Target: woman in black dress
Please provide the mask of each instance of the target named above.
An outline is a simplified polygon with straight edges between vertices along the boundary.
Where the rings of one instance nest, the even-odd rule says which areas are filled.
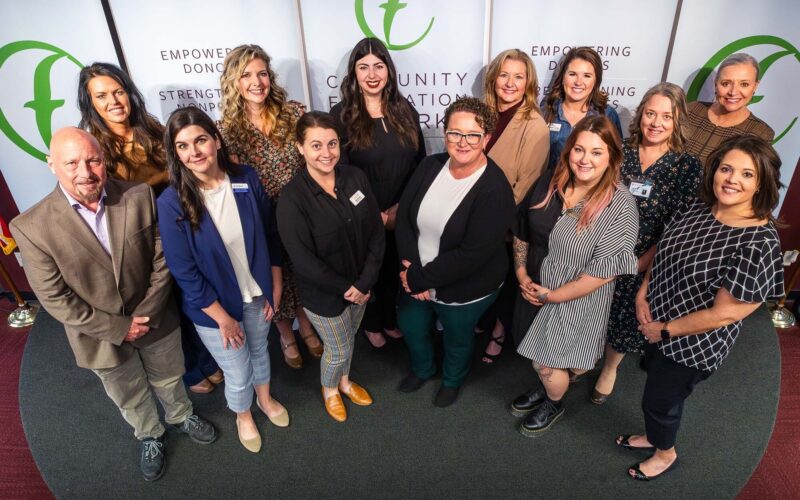
[[[396,298],[399,287],[399,263],[394,234],[395,219],[400,196],[417,164],[426,156],[424,140],[419,123],[419,115],[398,90],[397,74],[389,52],[381,41],[375,38],[364,38],[356,44],[349,58],[348,71],[341,84],[342,101],[331,108],[331,113],[337,121],[342,135],[342,163],[358,167],[366,173],[371,188],[377,199],[386,233],[386,250],[378,280],[373,289],[374,295],[364,314],[363,325],[368,339],[373,346],[379,348],[386,344],[384,332],[392,338],[399,338],[403,334],[397,329]]]
[[[648,90],[642,100],[630,125],[630,135],[623,148],[622,181],[636,198],[640,221],[635,253],[638,260],[638,275],[617,277],[608,330],[608,343],[605,350],[605,361],[591,397],[593,404],[604,404],[613,390],[619,365],[627,352],[640,352],[645,341],[638,329],[634,299],[641,284],[644,272],[649,266],[655,253],[655,247],[667,223],[678,208],[697,197],[702,177],[702,166],[695,157],[684,152],[686,111],[685,96],[681,88],[671,83],[660,83]]]
[[[650,458],[629,468],[627,473],[635,480],[651,480],[675,468],[678,463],[675,442],[684,403],[697,383],[709,377],[726,358],[739,333],[741,321],[768,299],[780,297],[783,291],[783,273],[779,240],[772,215],[778,201],[781,162],[775,150],[764,140],[754,136],[740,136],[726,140],[709,157],[699,200],[676,212],[659,243],[654,261],[636,298],[636,309],[641,331],[648,343],[646,351],[648,375],[642,402],[646,435],[619,435],[615,443],[625,448],[655,451]]]

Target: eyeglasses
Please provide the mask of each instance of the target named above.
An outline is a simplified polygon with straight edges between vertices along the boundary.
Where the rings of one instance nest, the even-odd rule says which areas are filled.
[[[483,133],[469,133],[465,134],[455,131],[446,131],[445,135],[447,142],[455,144],[460,142],[462,138],[465,139],[466,143],[470,145],[477,145],[481,141],[485,134]]]

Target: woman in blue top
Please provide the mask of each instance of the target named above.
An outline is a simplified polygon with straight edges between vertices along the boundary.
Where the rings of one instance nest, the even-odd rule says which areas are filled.
[[[605,92],[601,90],[603,67],[602,60],[596,51],[586,46],[572,49],[561,59],[552,80],[549,93],[541,103],[542,114],[550,129],[550,152],[548,168],[553,169],[557,163],[561,153],[574,125],[586,116],[605,114],[615,126],[620,137],[623,136],[620,120],[615,110],[607,105],[608,98]]]
[[[232,163],[218,129],[206,114],[193,106],[174,111],[166,124],[165,143],[171,185],[158,199],[159,225],[167,265],[183,292],[182,310],[194,322],[201,339],[226,375],[225,393],[228,407],[237,414],[236,423],[240,442],[248,451],[259,452],[261,440],[250,410],[254,390],[260,408],[275,425],[285,427],[290,423],[286,409],[270,396],[270,369],[267,341],[270,322],[281,298],[282,258],[271,201],[265,193],[256,173],[251,167]]]

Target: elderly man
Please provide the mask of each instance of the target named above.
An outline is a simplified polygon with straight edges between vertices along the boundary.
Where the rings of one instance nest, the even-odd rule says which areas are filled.
[[[159,479],[164,471],[165,429],[159,419],[151,387],[164,407],[166,422],[198,443],[207,444],[216,440],[216,431],[210,423],[194,413],[181,379],[184,369],[178,313],[172,298],[172,279],[166,266],[157,229],[156,211],[152,191],[146,184],[134,184],[108,179],[100,146],[91,135],[79,129],[69,127],[57,131],[51,142],[48,164],[59,182],[54,191],[37,204],[11,222],[12,232],[21,250],[27,278],[43,307],[55,318],[63,323],[78,366],[90,369],[100,378],[108,395],[115,403],[140,442],[140,468],[147,481]]]

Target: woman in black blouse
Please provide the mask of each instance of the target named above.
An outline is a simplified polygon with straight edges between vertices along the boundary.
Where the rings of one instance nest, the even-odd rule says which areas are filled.
[[[404,333],[411,360],[411,371],[402,381],[398,389],[403,392],[414,392],[437,372],[431,331],[437,318],[443,326],[444,355],[442,384],[434,402],[439,407],[449,406],[455,401],[469,369],[475,342],[474,328],[479,318],[495,299],[506,275],[508,263],[505,241],[514,213],[513,192],[502,170],[483,153],[496,121],[496,113],[476,98],[464,97],[458,99],[446,109],[444,122],[447,152],[429,156],[422,161],[409,182],[401,198],[397,216],[397,245],[403,271],[399,274],[405,292],[398,301],[398,321]]]
[[[399,267],[394,234],[395,219],[400,196],[413,170],[426,154],[418,113],[399,92],[396,71],[389,52],[381,41],[375,38],[364,38],[355,45],[349,58],[348,69],[341,86],[342,101],[331,108],[331,113],[340,125],[340,131],[343,135],[342,162],[362,169],[366,174],[373,192],[376,197],[386,231],[386,250],[378,280],[374,288],[374,296],[367,306],[363,322],[366,335],[372,345],[379,348],[384,346],[386,341],[383,332],[393,338],[400,338],[403,334],[397,329],[396,314],[396,298],[399,286]]]
[[[321,362],[321,382],[325,408],[331,417],[340,422],[346,420],[347,415],[340,393],[344,394],[355,404],[365,406],[373,402],[365,389],[350,380],[349,375],[355,337],[373,286],[377,279],[384,248],[384,234],[377,204],[366,177],[359,169],[339,164],[339,139],[334,118],[322,112],[308,112],[300,118],[297,125],[297,146],[307,164],[284,188],[277,208],[278,228],[283,243],[294,264],[298,287],[304,310],[323,341],[324,350]]]
[[[654,262],[636,298],[636,307],[640,330],[648,342],[646,349],[648,375],[642,402],[646,435],[619,435],[615,443],[625,448],[655,451],[650,458],[629,468],[628,473],[635,480],[650,480],[677,467],[678,459],[674,445],[684,403],[696,384],[710,376],[726,358],[740,330],[741,321],[768,299],[780,296],[783,290],[783,273],[778,235],[771,215],[778,202],[781,162],[775,150],[764,140],[754,136],[740,136],[726,140],[709,156],[701,192],[702,199],[677,212],[667,227],[658,245]]]

